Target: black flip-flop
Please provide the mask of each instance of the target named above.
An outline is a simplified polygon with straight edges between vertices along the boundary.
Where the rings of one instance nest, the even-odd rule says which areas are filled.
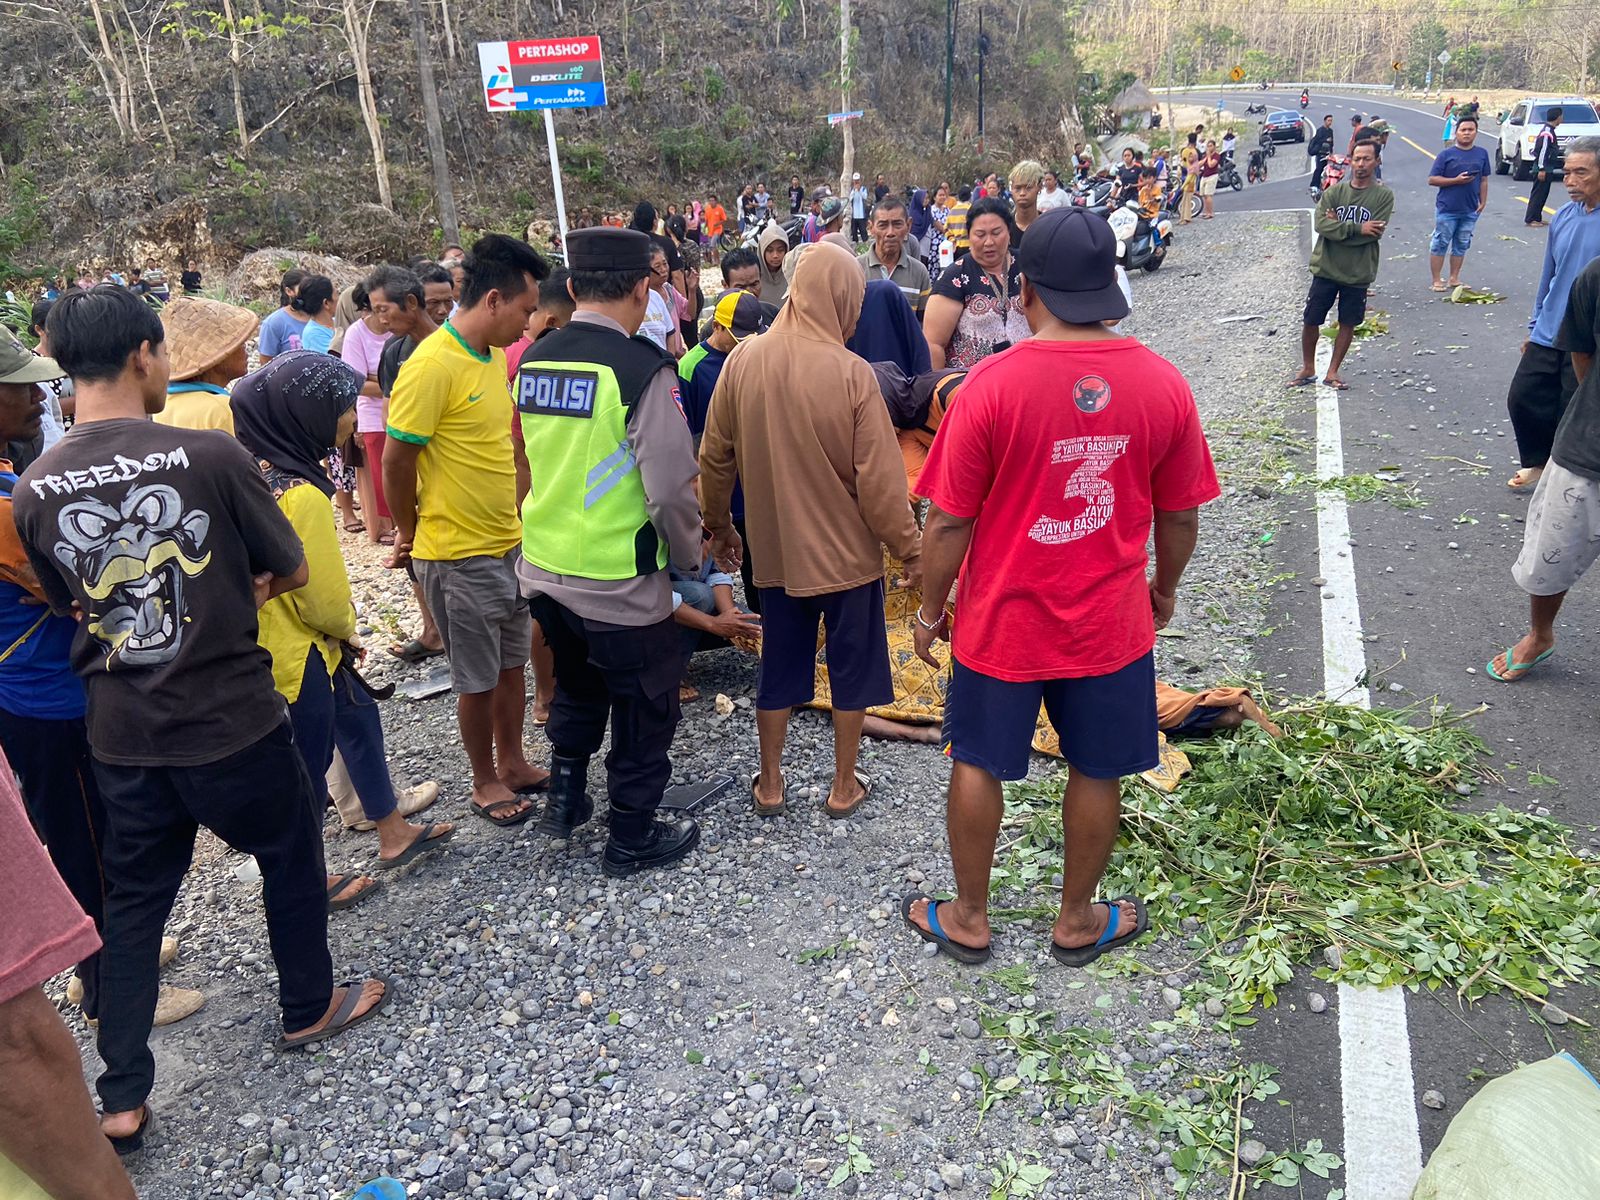
[[[1106,901],[1095,902],[1108,906],[1109,915],[1106,929],[1097,941],[1088,945],[1070,948],[1061,946],[1052,939],[1051,954],[1059,962],[1067,966],[1080,967],[1087,965],[1106,953],[1129,944],[1143,935],[1150,927],[1146,907],[1141,899],[1131,894]],[[1135,907],[1136,919],[1134,928],[1118,935],[1121,901],[1130,901]]]
[[[1285,386],[1294,387],[1301,387],[1311,385],[1317,380],[1313,373],[1312,375],[1300,375],[1287,382]]]
[[[361,878],[361,873],[347,874],[342,873],[334,875],[334,883],[328,887],[328,905],[330,913],[340,911],[353,907],[381,888],[381,883],[375,879],[369,886],[350,896],[339,899],[334,898],[348,886]]]
[[[855,779],[862,788],[861,794],[847,806],[840,808],[835,808],[824,801],[824,810],[830,819],[844,819],[851,816],[870,798],[873,788],[873,784],[870,778],[858,772],[854,772]]]
[[[547,773],[546,778],[537,783],[511,789],[515,795],[522,797],[549,792],[552,775]]]
[[[431,822],[423,826],[411,843],[398,855],[392,859],[385,860],[381,856],[376,860],[375,867],[379,870],[395,870],[445,844],[453,838],[454,828],[447,830],[436,837],[432,836],[434,830],[438,828],[438,823]]]
[[[111,1144],[118,1157],[125,1157],[136,1153],[142,1149],[146,1138],[155,1128],[154,1110],[146,1103],[142,1108],[141,1118],[138,1127],[130,1134],[119,1136],[108,1134],[104,1135]]]
[[[512,807],[519,803],[519,799],[508,799],[481,806],[473,801],[469,801],[469,806],[476,816],[502,827],[521,824],[526,821],[533,815],[535,808],[532,804],[502,816],[494,816],[494,810]],[[524,793],[516,793],[520,798]]]
[[[923,940],[937,945],[940,951],[966,964],[973,965],[984,963],[992,956],[990,946],[975,947],[954,941],[943,930],[937,917],[937,908],[940,902],[925,893],[913,892],[902,898],[901,907],[902,916],[906,924]],[[930,929],[925,929],[913,921],[911,914],[912,906],[919,900],[927,900],[927,917]]]
[[[390,654],[404,662],[413,664],[444,655],[445,651],[442,647],[436,649],[428,647],[415,638],[400,646],[390,645],[387,650]]]
[[[786,785],[780,776],[781,799],[775,804],[766,804],[762,802],[757,790],[760,778],[760,771],[751,776],[750,791],[754,810],[757,816],[764,817],[772,817],[782,815],[786,812]]]
[[[360,1015],[352,1015],[361,998],[366,981],[348,980],[335,986],[345,988],[345,997],[327,1025],[318,1031],[292,1037],[286,1034],[277,1039],[274,1048],[280,1052],[313,1044],[335,1036],[383,1012],[390,1005],[396,987],[392,977],[380,974],[372,977],[384,985],[384,993],[379,1002]]]
[[[1341,379],[1337,380],[1326,377],[1321,381],[1323,385],[1338,391],[1345,391],[1350,390],[1350,385]]]

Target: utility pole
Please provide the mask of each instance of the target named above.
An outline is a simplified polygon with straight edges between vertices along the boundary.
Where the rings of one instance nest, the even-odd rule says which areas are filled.
[[[846,113],[850,112],[850,93],[852,69],[851,52],[850,0],[840,0],[839,6],[840,22],[840,111]],[[852,121],[847,116],[842,126],[843,158],[839,193],[841,197],[848,197],[851,188],[855,154],[853,127]]]
[[[980,3],[978,26],[977,135],[977,146],[980,156],[984,151],[985,119],[985,63],[990,44],[987,36],[984,32],[983,23],[984,11]]]
[[[953,85],[954,34],[956,0],[946,0],[946,13],[947,17],[944,104],[944,145],[947,150],[951,142],[952,109],[953,97],[952,89]]]

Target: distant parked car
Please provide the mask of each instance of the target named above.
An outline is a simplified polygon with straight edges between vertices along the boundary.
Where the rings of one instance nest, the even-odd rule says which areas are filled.
[[[1299,112],[1280,110],[1269,114],[1263,122],[1262,131],[1265,140],[1270,139],[1273,143],[1288,142],[1304,143],[1306,139],[1305,124]]]
[[[1511,172],[1516,180],[1528,180],[1533,173],[1534,140],[1552,108],[1561,108],[1563,115],[1557,138],[1558,145],[1563,151],[1570,142],[1579,137],[1600,136],[1600,118],[1593,104],[1581,98],[1552,96],[1542,97],[1529,96],[1517,102],[1501,125],[1494,154],[1496,170],[1501,174]]]

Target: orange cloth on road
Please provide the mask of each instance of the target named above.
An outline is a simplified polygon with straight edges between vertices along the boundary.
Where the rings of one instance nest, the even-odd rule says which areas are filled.
[[[1191,693],[1158,681],[1156,687],[1158,725],[1162,730],[1176,728],[1198,707],[1240,709],[1246,718],[1258,724],[1273,737],[1282,737],[1282,730],[1266,716],[1246,689],[1234,687],[1211,688],[1199,693]]]

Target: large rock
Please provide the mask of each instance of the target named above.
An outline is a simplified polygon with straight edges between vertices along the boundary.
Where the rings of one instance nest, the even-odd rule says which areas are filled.
[[[282,275],[289,269],[296,268],[315,274],[325,275],[333,282],[336,293],[365,277],[374,264],[354,262],[344,258],[291,249],[271,247],[255,251],[245,256],[226,278],[226,288],[230,299],[238,303],[276,305]]]

